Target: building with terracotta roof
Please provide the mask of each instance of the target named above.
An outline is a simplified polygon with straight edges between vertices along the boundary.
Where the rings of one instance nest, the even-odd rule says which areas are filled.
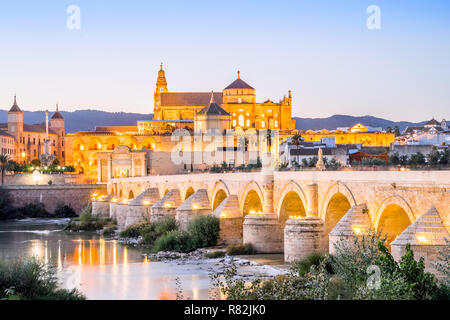
[[[35,159],[39,159],[44,150],[44,142],[47,137],[47,130],[45,122],[38,124],[24,124],[23,119],[23,113],[18,105],[16,96],[15,95],[13,104],[8,113],[8,123],[0,123],[0,131],[9,135],[14,140],[12,152],[10,148],[1,147],[7,149],[7,154],[10,159],[21,163],[28,163]],[[56,106],[56,111],[50,119],[48,127],[48,138],[50,141],[50,152],[58,159],[61,164],[65,164],[65,148],[64,144],[65,134],[65,124],[64,119]],[[11,139],[9,137],[8,144]]]

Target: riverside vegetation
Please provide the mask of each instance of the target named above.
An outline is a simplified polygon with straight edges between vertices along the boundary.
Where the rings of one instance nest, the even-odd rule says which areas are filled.
[[[212,216],[204,216],[193,219],[188,225],[187,231],[180,230],[174,218],[170,217],[158,222],[153,222],[145,221],[128,227],[118,234],[120,238],[132,238],[139,239],[139,244],[143,246],[151,248],[152,252],[166,251],[189,252],[199,248],[215,246],[219,237],[220,223],[219,218]]]
[[[96,216],[92,215],[92,204],[93,203],[89,202],[82,211],[78,217],[71,219],[67,225],[63,230],[72,232],[89,231],[97,231],[102,230],[102,234],[105,236],[110,236],[114,234],[116,229],[117,224],[115,220],[110,218]]]
[[[218,273],[211,276],[214,286],[219,289],[230,300],[334,300],[338,299],[355,300],[450,300],[450,241],[440,255],[436,267],[441,277],[439,281],[433,274],[425,272],[423,257],[416,262],[414,254],[408,244],[405,255],[397,263],[393,258],[380,235],[372,232],[355,237],[353,243],[349,243],[342,240],[336,244],[336,250],[333,255],[325,254],[313,254],[298,262],[293,263],[288,274],[274,277],[269,280],[257,279],[249,282],[236,276],[237,271],[234,265],[227,269],[223,279]],[[377,279],[376,269],[380,271]]]
[[[75,289],[71,290],[59,289],[56,274],[56,267],[46,264],[35,258],[29,258],[10,261],[0,261],[0,300],[84,300],[85,296]]]

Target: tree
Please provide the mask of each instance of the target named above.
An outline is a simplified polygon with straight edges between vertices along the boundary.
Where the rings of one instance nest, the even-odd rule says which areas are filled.
[[[441,155],[439,151],[438,151],[436,147],[433,147],[433,150],[427,155],[427,159],[428,163],[432,165],[436,165],[438,164],[441,157]]]
[[[421,165],[425,164],[425,157],[421,152],[417,152],[416,154],[411,155],[411,157],[408,162],[408,164],[413,165]]]
[[[291,139],[291,143],[296,146],[297,150],[299,148],[297,147],[301,144],[302,140],[301,136],[299,134],[295,134]]]
[[[392,133],[393,132],[392,127],[388,126],[386,129],[387,134],[388,133]]]
[[[394,133],[396,137],[401,135],[400,130],[398,126],[394,126]]]
[[[0,162],[1,178],[2,186],[4,183],[4,176],[8,163],[8,156],[3,154],[0,154]]]

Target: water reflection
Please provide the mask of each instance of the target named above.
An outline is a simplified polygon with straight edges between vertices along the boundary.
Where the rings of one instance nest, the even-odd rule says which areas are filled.
[[[68,220],[54,219],[56,220],[28,219],[28,220],[0,223],[0,260],[11,259],[19,257],[34,256],[55,265],[61,280],[61,286],[65,288],[78,288],[90,299],[176,299],[177,291],[176,278],[180,279],[184,297],[190,299],[209,299],[208,291],[210,284],[207,270],[208,266],[202,266],[191,264],[151,262],[145,257],[136,248],[123,246],[115,240],[105,240],[97,234],[68,234],[61,230]]]

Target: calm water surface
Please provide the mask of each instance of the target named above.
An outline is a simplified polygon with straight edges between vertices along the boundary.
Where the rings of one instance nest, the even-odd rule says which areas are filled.
[[[177,290],[176,277],[180,280],[184,298],[193,299],[208,299],[210,286],[208,262],[195,262],[183,264],[176,261],[168,263],[152,262],[143,257],[138,249],[123,246],[114,240],[106,240],[96,234],[68,234],[62,230],[68,219],[29,219],[18,221],[0,222],[0,260],[13,259],[19,257],[36,256],[49,263],[54,264],[57,268],[62,287],[67,288],[77,287],[90,299],[175,299]]]

